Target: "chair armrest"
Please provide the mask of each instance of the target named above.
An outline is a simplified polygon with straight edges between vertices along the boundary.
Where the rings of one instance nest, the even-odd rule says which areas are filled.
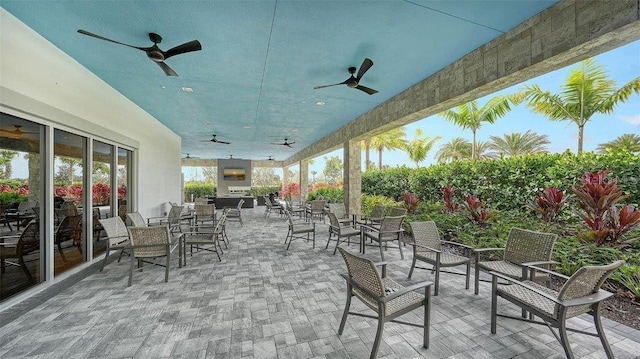
[[[384,278],[386,277],[386,269],[388,262],[378,262],[373,264],[377,267],[382,267],[381,270],[381,277]]]
[[[563,279],[568,280],[570,277],[554,271],[545,268],[539,267],[535,264],[556,264],[559,262],[551,261],[541,261],[539,262],[534,262],[524,263],[522,264],[523,268],[523,273],[526,278],[526,269],[543,272]]]
[[[506,249],[504,248],[479,248],[478,249],[474,249],[472,250],[476,253],[486,252],[489,251],[503,251]]]
[[[407,287],[402,288],[402,289],[380,298],[381,302],[385,303],[394,299],[411,291],[433,285],[433,281],[424,281],[412,285]]]
[[[378,228],[374,228],[374,227],[362,224],[360,226],[361,230],[363,229],[368,230],[366,229],[373,231],[378,231]]]

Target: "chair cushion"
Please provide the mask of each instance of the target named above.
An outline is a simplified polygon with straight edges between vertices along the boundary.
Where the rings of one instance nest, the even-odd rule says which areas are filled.
[[[466,263],[470,261],[470,259],[466,257],[457,255],[450,253],[445,252],[441,252],[440,259],[440,266],[454,266]],[[423,261],[428,263],[435,264],[436,260],[436,252],[418,252],[415,259]]]

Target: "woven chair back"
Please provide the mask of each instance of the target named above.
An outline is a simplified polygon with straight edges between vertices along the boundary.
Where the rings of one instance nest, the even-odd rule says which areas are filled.
[[[16,245],[16,251],[18,255],[26,255],[34,251],[39,249],[40,244],[39,227],[39,223],[36,221],[31,221],[24,230],[21,235]]]
[[[410,225],[413,235],[416,244],[440,250],[441,248],[441,243],[438,229],[434,221],[425,221],[421,222],[411,222]],[[416,252],[425,252],[429,250],[416,246]]]
[[[330,224],[332,227],[331,229],[336,231],[337,232],[339,231],[340,225],[340,224],[336,215],[334,212],[328,212],[327,214],[329,218]]]
[[[78,215],[73,216],[66,216],[62,221],[58,227],[56,233],[56,244],[59,244],[70,239],[79,240],[79,238],[75,238],[76,232],[81,230],[82,216]]]
[[[369,217],[374,218],[380,218],[384,217],[385,213],[386,207],[382,205],[374,205],[374,206]]]
[[[403,216],[407,214],[407,210],[404,208],[398,207],[394,207],[390,209],[390,211],[389,215],[392,216]]]
[[[504,260],[508,262],[514,263],[519,265],[526,262],[549,261],[551,258],[553,247],[557,239],[556,234],[533,231],[514,227],[510,231],[507,240],[504,255]]]
[[[394,239],[398,238],[399,232],[402,228],[402,224],[404,220],[405,216],[385,216],[380,224],[379,237],[381,239]]]
[[[353,282],[377,295],[379,297],[386,295],[381,277],[372,261],[368,259],[357,256],[349,252],[342,247],[338,247],[347,267],[349,277]],[[361,294],[358,296],[364,296],[362,291],[354,290],[355,294]],[[365,298],[370,296],[364,295]],[[372,301],[371,299],[366,301]]]
[[[168,215],[167,220],[168,221],[170,225],[176,225],[180,223],[182,211],[184,207],[182,206],[172,205]]]
[[[287,209],[286,208],[283,212],[286,214],[290,228],[293,228],[294,223],[290,211]]]
[[[138,227],[144,227],[147,225],[145,220],[139,212],[131,212],[126,215],[129,221],[131,226]]]
[[[170,242],[169,226],[154,226],[150,227],[128,227],[130,241],[133,247],[133,256],[139,258],[149,258],[166,256]]]
[[[329,210],[332,214],[333,212],[337,218],[343,218],[347,217],[347,214],[345,206],[343,202],[339,202],[341,203],[332,203],[328,204]]]
[[[198,219],[211,218],[215,215],[216,211],[216,209],[215,204],[196,204],[194,205],[195,209],[195,214]]]
[[[208,204],[208,198],[202,197],[197,197],[199,198],[195,198],[194,203],[195,205],[202,204]]]
[[[117,216],[104,219],[100,219],[99,222],[107,234],[109,246],[116,245],[125,241],[129,239],[128,231],[124,223],[120,217]]]
[[[239,203],[238,201],[237,210],[240,211],[242,207],[242,206],[245,202],[245,200],[244,199],[240,199]]]
[[[611,274],[626,262],[619,260],[608,265],[596,266],[585,266],[578,269],[565,283],[558,293],[558,300],[567,300],[575,298],[584,297],[599,291],[602,284]],[[567,317],[571,317],[590,311],[590,306],[578,306],[572,307],[567,310]]]
[[[222,216],[218,220],[215,227],[214,228],[214,233],[218,235],[222,233],[224,231],[224,227],[226,222],[227,216],[227,212],[223,212]]]
[[[324,200],[313,200],[312,202],[311,200],[310,209],[313,211],[323,211],[326,204],[326,201]]]

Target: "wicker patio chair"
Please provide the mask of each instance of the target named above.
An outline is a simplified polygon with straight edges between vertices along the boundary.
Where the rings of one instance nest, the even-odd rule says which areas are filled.
[[[340,243],[342,238],[346,238],[349,245],[350,245],[350,238],[354,236],[360,236],[360,230],[350,225],[351,222],[346,226],[341,223],[334,212],[328,212],[327,215],[329,218],[330,223],[329,230],[329,237],[325,249],[327,249],[333,235],[337,236],[336,237],[336,245],[332,254],[336,255],[335,254]],[[344,242],[344,240],[341,241]]]
[[[336,218],[340,224],[341,225],[350,225],[352,224],[352,220],[346,210],[346,208],[344,202],[339,202],[341,203],[329,203],[328,206],[329,212],[334,213]]]
[[[471,255],[472,247],[460,243],[441,240],[437,226],[434,221],[427,221],[423,222],[411,222],[410,225],[413,235],[414,242],[410,243],[413,247],[413,261],[408,276],[410,279],[415,268],[426,269],[430,269],[432,274],[435,272],[434,296],[437,296],[439,291],[439,278],[442,267],[452,267],[466,264],[466,282],[465,289],[469,289],[470,281]],[[453,245],[462,248],[467,254],[467,256],[462,256],[447,251],[443,244]],[[417,260],[431,264],[431,268],[416,267]]]
[[[223,212],[226,212],[226,216],[227,220],[234,219],[234,220],[238,220],[240,222],[241,226],[243,226],[243,222],[241,214],[241,210],[242,206],[245,203],[244,199],[240,199],[238,203],[237,207],[233,208],[231,207],[227,207],[223,209]]]
[[[67,261],[63,251],[62,243],[69,241],[72,241],[72,246],[76,246],[82,254],[81,242],[82,242],[82,215],[70,215],[65,217],[56,229],[55,238],[55,242],[63,261]]]
[[[265,212],[265,216],[266,218],[270,217],[271,212],[275,210],[279,212],[278,213],[282,214],[283,208],[282,206],[278,204],[278,205],[272,203],[270,199],[266,196],[265,197],[265,203],[266,207]]]
[[[548,266],[555,263],[551,258],[553,247],[557,239],[557,235],[550,233],[546,233],[533,231],[514,227],[510,231],[507,239],[505,248],[489,248],[475,249],[475,284],[474,293],[478,295],[480,270],[493,271],[513,278],[520,279],[526,278],[522,268],[523,264]],[[502,260],[484,261],[479,260],[481,253],[485,253],[490,251],[499,251],[503,252]],[[534,279],[537,280],[550,279],[546,273],[538,273]]]
[[[219,242],[223,232],[222,229],[226,220],[226,213],[223,213],[221,217],[216,223],[215,227],[195,227],[196,231],[185,233],[182,241],[183,247],[182,254],[183,252],[183,265],[186,266],[187,256],[187,246],[190,246],[190,255],[193,256],[193,248],[195,245],[197,250],[204,250],[217,253],[216,254],[220,262],[221,260],[220,253],[223,253],[222,249]],[[206,246],[208,247],[200,247],[200,245]]]
[[[32,276],[26,264],[25,257],[33,252],[39,250],[40,241],[39,230],[39,223],[36,221],[31,221],[26,227],[20,235],[16,243],[0,243],[0,272],[4,273],[6,269],[7,259],[17,259],[18,263],[30,282],[33,280]]]
[[[285,244],[287,244],[287,250],[288,250],[294,238],[299,238],[304,239],[306,238],[301,235],[306,234],[307,241],[310,240],[309,235],[312,234],[313,248],[315,248],[315,222],[294,222],[290,212],[285,209],[284,211],[285,215],[288,219],[289,225],[287,236],[285,239]]]
[[[531,280],[520,281],[499,273],[491,272],[492,278],[491,333],[496,334],[497,316],[546,325],[563,347],[566,357],[570,359],[574,358],[567,336],[567,330],[599,338],[609,359],[613,359],[614,355],[608,343],[600,317],[600,307],[602,302],[614,294],[599,288],[603,283],[615,270],[623,265],[624,261],[620,260],[608,265],[598,266],[585,266],[579,269],[570,277],[565,276],[540,267],[528,266],[524,267],[535,269],[535,272],[543,272],[567,280],[558,293]],[[540,318],[543,321],[537,321],[530,318],[497,314],[497,296],[499,296],[522,308],[523,312],[528,312]],[[587,313],[592,316],[598,333],[591,333],[567,327],[566,320],[584,313]],[[498,285],[498,278],[507,281],[510,285]],[[557,334],[552,328],[558,328]]]
[[[182,216],[182,212],[184,207],[179,205],[171,204],[171,209],[166,217],[153,217],[147,218],[147,225],[150,226],[164,225],[168,225],[171,233],[172,233],[177,229],[182,232],[181,224],[183,219]]]
[[[213,227],[216,221],[216,209],[215,204],[194,204],[195,209],[193,221],[193,224],[197,227],[207,224]]]
[[[300,219],[304,216],[305,212],[305,207],[302,206],[298,204],[294,205],[293,205],[291,201],[287,200],[285,200],[286,205],[286,209],[293,215],[297,215]]]
[[[379,226],[372,226],[362,225],[360,226],[361,234],[361,251],[364,255],[366,246],[365,239],[369,239],[378,243],[382,261],[384,258],[383,249],[382,247],[384,242],[385,250],[388,242],[398,240],[398,247],[401,255],[401,259],[404,259],[402,250],[402,246],[400,243],[400,236],[404,231],[402,226],[405,216],[384,216]]]
[[[347,294],[345,307],[339,329],[338,334],[342,335],[348,314],[370,318],[378,319],[377,331],[370,356],[370,358],[376,358],[385,323],[392,322],[419,327],[423,328],[423,347],[429,348],[430,302],[430,287],[434,282],[425,281],[404,287],[390,278],[386,277],[386,263],[374,264],[371,260],[357,256],[340,247],[339,250],[346,264],[348,272],[347,274],[341,274],[347,282]],[[423,324],[417,324],[401,321],[395,319],[420,307],[424,307]],[[357,297],[368,307],[378,314],[375,316],[349,311],[352,296]],[[415,290],[424,288],[424,294],[417,293]],[[377,271],[376,266],[382,266],[382,274]]]
[[[138,212],[129,212],[131,213],[127,213],[126,218],[127,216],[128,221],[127,225],[135,227],[145,227],[147,226],[147,222],[142,215]]]
[[[100,271],[103,271],[104,267],[105,266],[111,250],[120,250],[120,253],[118,257],[118,262],[120,262],[122,255],[131,245],[127,228],[122,220],[119,216],[113,217],[98,220],[107,235],[107,244],[104,258],[101,265]]]
[[[366,216],[363,216],[360,221],[357,222],[360,224],[368,225],[370,226],[375,225],[380,223],[385,214],[386,208],[385,206],[381,205],[374,205],[374,206],[370,214]]]
[[[131,286],[134,267],[136,260],[138,263],[138,268],[142,271],[143,263],[146,262],[165,267],[165,282],[168,282],[170,261],[172,252],[178,247],[179,253],[179,267],[182,267],[182,249],[180,242],[182,235],[173,237],[172,236],[168,225],[161,226],[139,227],[128,227],[129,236],[131,243],[132,253],[130,263],[128,286]],[[162,264],[157,262],[148,262],[147,259],[166,257],[166,264]]]
[[[311,201],[308,207],[306,207],[305,216],[305,220],[310,217],[312,222],[313,222],[315,216],[321,216],[324,224],[324,219],[326,200],[317,200],[319,199]]]

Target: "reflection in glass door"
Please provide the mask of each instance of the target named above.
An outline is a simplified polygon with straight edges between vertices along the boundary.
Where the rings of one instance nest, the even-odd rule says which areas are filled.
[[[41,135],[44,126],[0,112],[0,302],[33,286],[44,281],[44,243],[39,218],[42,211],[40,205],[44,191],[44,186],[41,180],[43,159],[41,148]]]
[[[54,275],[58,275],[80,264],[85,261],[86,237],[83,230],[84,200],[84,183],[85,179],[84,156],[86,149],[86,138],[72,133],[56,129],[54,133],[54,227]]]
[[[118,195],[117,193],[118,203],[118,214],[126,224],[126,215],[129,210],[130,212],[131,204],[129,186],[128,166],[131,164],[132,151],[121,148],[118,149],[117,165],[118,169],[117,175]]]
[[[92,232],[93,242],[93,254],[94,258],[106,251],[107,240],[100,240],[102,228],[99,222],[100,219],[110,217],[112,213],[111,206],[111,163],[113,155],[113,146],[95,140],[93,143],[92,188],[92,206],[93,228]]]

